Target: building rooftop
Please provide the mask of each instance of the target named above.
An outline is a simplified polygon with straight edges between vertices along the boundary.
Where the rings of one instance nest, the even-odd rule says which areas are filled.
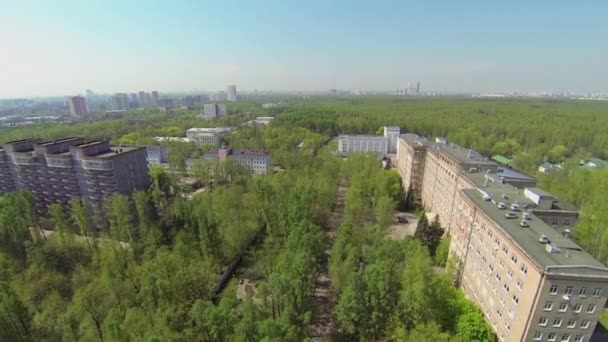
[[[266,156],[270,155],[266,152],[258,150],[235,149],[231,148],[227,148],[229,151],[228,155],[234,156],[241,155],[246,156],[244,155],[251,156]],[[218,155],[221,148],[217,148],[208,152],[207,155]]]
[[[550,267],[569,266],[564,268],[560,268],[560,273],[596,275],[608,277],[608,268],[594,258],[568,237],[564,237],[557,231],[529,212],[530,220],[527,220],[529,227],[524,228],[520,224],[524,212],[515,211],[517,218],[509,219],[505,216],[509,209],[501,209],[496,205],[501,202],[510,205],[516,203],[526,212],[525,208],[531,201],[515,188],[502,185],[489,183],[486,187],[462,190],[465,196],[473,202],[480,210],[500,227],[504,233],[512,239],[541,269],[546,270]],[[541,243],[540,238],[545,238],[549,243]],[[572,266],[579,266],[586,267],[584,271]],[[507,199],[503,198],[503,194],[506,194]],[[595,269],[588,269],[589,265]],[[514,189],[509,191],[508,188]]]
[[[495,155],[491,158],[495,161],[501,164],[508,165],[510,165],[513,161],[513,159],[500,155]]]
[[[506,178],[515,179],[526,180],[531,181],[535,181],[537,180],[533,177],[524,173],[516,171],[510,168],[504,167],[499,167],[497,172],[499,176],[502,176]]]
[[[452,143],[448,143],[446,144],[437,144],[433,145],[438,147],[434,148],[445,152],[458,161],[464,164],[468,163],[485,164],[497,164],[493,161],[488,159],[472,149],[468,149]]]
[[[212,127],[208,128],[191,128],[186,131],[186,132],[195,133],[217,133],[226,132],[230,130],[230,128],[228,127]]]
[[[388,138],[382,135],[371,135],[353,134],[340,134],[339,137],[345,137],[363,139],[386,139]]]
[[[88,157],[107,158],[109,159],[119,155],[121,155],[132,151],[144,149],[147,147],[143,146],[135,146],[129,145],[131,146],[120,145],[122,146],[110,146],[110,150],[100,153],[101,154],[86,156]]]

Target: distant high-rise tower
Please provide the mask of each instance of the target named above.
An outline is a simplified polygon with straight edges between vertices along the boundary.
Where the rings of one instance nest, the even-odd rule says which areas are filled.
[[[111,106],[113,110],[127,110],[129,107],[129,98],[128,94],[120,93],[115,93],[111,98]]]
[[[77,96],[69,97],[68,99],[68,103],[70,111],[71,114],[79,116],[87,114],[87,110],[85,98],[79,95]]]
[[[159,96],[159,92],[157,91],[152,91],[152,100],[154,105],[158,105],[160,102]]]
[[[419,94],[420,94],[420,81],[418,81],[417,84],[416,89],[416,93]]]
[[[146,105],[146,93],[143,91],[139,91],[138,94],[139,106],[142,107]]]
[[[237,99],[237,94],[236,85],[228,85],[226,89],[226,93],[227,101],[236,102],[238,98]]]
[[[131,97],[130,106],[135,108],[138,107],[139,103],[138,97],[137,93],[131,93],[130,96]]]

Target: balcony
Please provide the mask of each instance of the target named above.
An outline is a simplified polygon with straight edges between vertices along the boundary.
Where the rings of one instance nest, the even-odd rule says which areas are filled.
[[[97,160],[82,160],[82,165],[83,169],[88,170],[113,170],[113,162],[110,160],[103,161]]]
[[[46,160],[48,167],[65,168],[71,168],[72,166],[72,160],[68,158],[51,158],[47,157]]]

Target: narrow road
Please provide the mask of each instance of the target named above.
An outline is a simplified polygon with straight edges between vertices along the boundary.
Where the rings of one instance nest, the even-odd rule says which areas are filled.
[[[342,222],[344,216],[346,188],[344,181],[342,181],[339,186],[336,202],[331,215],[328,221],[328,225],[324,227],[324,231],[329,242],[328,247],[322,260],[321,259],[320,272],[315,283],[315,287],[312,300],[314,308],[313,309],[311,324],[308,329],[308,336],[314,341],[331,341],[332,336],[336,334],[336,327],[333,314],[333,301],[331,297],[331,280],[328,271],[328,262],[330,251],[336,236],[337,229]]]

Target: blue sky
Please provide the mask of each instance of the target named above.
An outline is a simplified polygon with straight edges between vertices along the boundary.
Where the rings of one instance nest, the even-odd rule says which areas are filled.
[[[340,88],[380,90],[402,88],[410,81],[421,81],[424,89],[452,91],[522,91],[571,90],[585,92],[608,91],[608,1],[421,1],[278,1],[270,0],[248,1],[60,1],[0,0],[0,97],[82,93],[87,88],[100,92],[113,92],[157,89],[161,91],[217,90],[235,82],[240,89],[317,90]]]

